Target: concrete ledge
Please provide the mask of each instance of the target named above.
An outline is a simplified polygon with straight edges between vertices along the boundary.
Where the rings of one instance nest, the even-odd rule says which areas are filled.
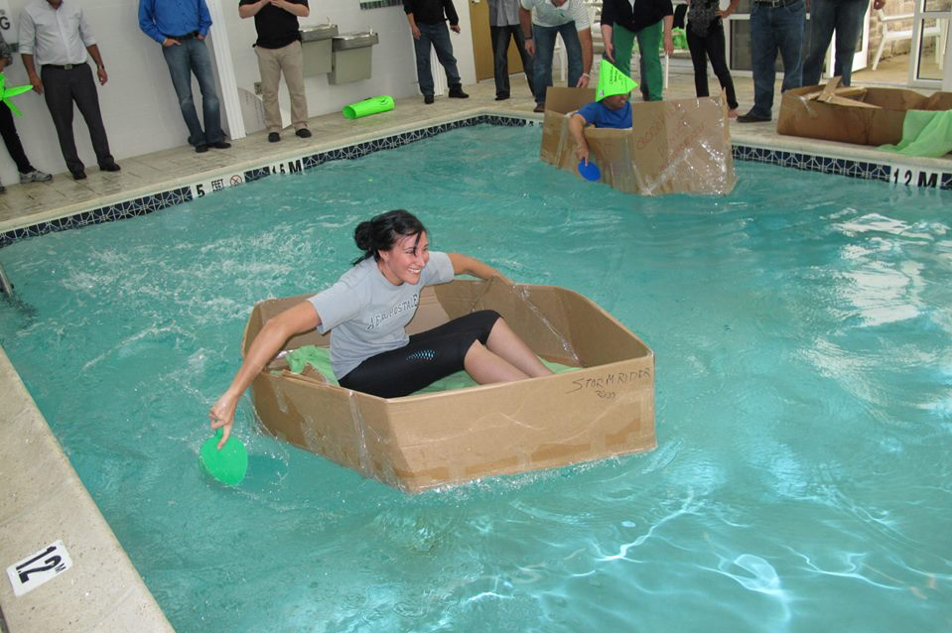
[[[0,607],[10,633],[54,633],[62,631],[117,632],[169,632],[173,630],[69,462],[4,351],[0,347],[0,401],[4,404],[0,418],[0,564],[3,568],[3,577],[0,581]],[[73,567],[23,596],[15,597],[6,572],[6,567],[58,540],[62,540],[73,562]]]

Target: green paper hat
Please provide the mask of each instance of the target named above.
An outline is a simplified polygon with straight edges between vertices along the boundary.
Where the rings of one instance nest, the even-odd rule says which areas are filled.
[[[245,476],[248,465],[248,456],[246,448],[238,438],[232,435],[224,446],[220,450],[216,448],[223,434],[223,430],[219,428],[214,437],[208,438],[203,444],[200,451],[200,461],[203,468],[210,476],[227,485],[236,485],[242,481]]]
[[[10,88],[6,88],[5,83],[5,76],[0,73],[0,100],[7,105],[16,116],[22,116],[22,113],[10,99],[12,97],[29,91],[33,89],[32,85],[21,86]]]
[[[596,92],[596,101],[600,101],[607,97],[620,94],[627,94],[640,85],[623,73],[608,61],[603,58],[600,63],[598,82]]]

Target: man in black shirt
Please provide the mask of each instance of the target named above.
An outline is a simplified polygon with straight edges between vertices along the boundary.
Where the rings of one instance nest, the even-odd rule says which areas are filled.
[[[446,71],[450,98],[469,98],[461,87],[461,80],[446,23],[447,18],[450,24],[449,29],[460,34],[459,19],[452,0],[403,0],[405,10],[414,40],[419,85],[424,97],[424,103],[431,105],[434,101],[434,82],[430,66],[430,51],[431,45],[436,51],[439,61]]]
[[[308,0],[239,0],[239,15],[243,18],[254,17],[258,38],[254,48],[258,58],[266,123],[269,131],[268,141],[279,142],[282,122],[278,99],[278,88],[282,71],[290,94],[292,124],[298,137],[309,138],[311,134],[307,127],[308,114],[303,73],[303,54],[298,19],[309,15]]]

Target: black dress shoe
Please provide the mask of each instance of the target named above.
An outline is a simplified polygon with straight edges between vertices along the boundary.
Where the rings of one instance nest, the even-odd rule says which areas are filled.
[[[449,98],[463,98],[461,99],[469,98],[469,95],[462,90],[461,86],[458,85],[450,87],[448,95]]]
[[[219,149],[229,149],[231,146],[231,144],[222,140],[208,145],[212,148]]]
[[[495,98],[496,101],[500,101],[509,99],[511,95],[507,94],[497,94]]]
[[[198,153],[203,153],[208,152],[209,148],[208,145],[204,144],[200,144],[196,146],[195,147],[195,152]]]
[[[751,112],[745,113],[747,114],[739,115],[735,120],[740,123],[767,122],[771,121],[771,117],[766,117],[766,118],[752,114]]]
[[[539,113],[543,113],[545,110],[545,104],[543,103],[538,103],[533,110],[533,112]]]
[[[433,104],[435,99],[433,95],[424,95],[424,103],[427,104]]]
[[[301,128],[297,130],[296,129],[295,134],[300,138],[310,138],[312,135],[308,128]]]
[[[275,132],[270,132],[268,135],[268,141],[272,143],[278,142],[280,141],[280,137],[279,133]]]
[[[71,174],[74,180],[82,180],[87,178],[87,176],[84,170],[80,170],[72,172],[71,173]]]
[[[117,163],[113,162],[105,165],[100,165],[100,170],[107,172],[117,172],[121,170],[121,167]]]

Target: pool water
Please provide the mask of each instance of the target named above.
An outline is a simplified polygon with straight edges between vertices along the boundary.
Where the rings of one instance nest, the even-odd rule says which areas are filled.
[[[640,198],[582,181],[538,161],[539,130],[480,126],[293,176],[272,177],[148,216],[25,240],[0,251],[0,261],[17,286],[17,301],[0,301],[0,339],[94,499],[177,631],[540,631],[934,631],[952,628],[952,232],[952,195],[740,162],[738,186],[730,196]],[[335,281],[357,254],[351,235],[358,221],[390,208],[409,208],[429,226],[433,248],[478,256],[518,282],[566,286],[597,301],[649,344],[657,354],[657,450],[651,453],[518,476],[496,478],[412,497],[265,435],[256,424],[249,397],[240,406],[235,430],[250,450],[249,476],[237,489],[225,488],[202,476],[196,453],[208,433],[206,412],[239,367],[239,343],[250,307],[262,299],[319,290]]]

